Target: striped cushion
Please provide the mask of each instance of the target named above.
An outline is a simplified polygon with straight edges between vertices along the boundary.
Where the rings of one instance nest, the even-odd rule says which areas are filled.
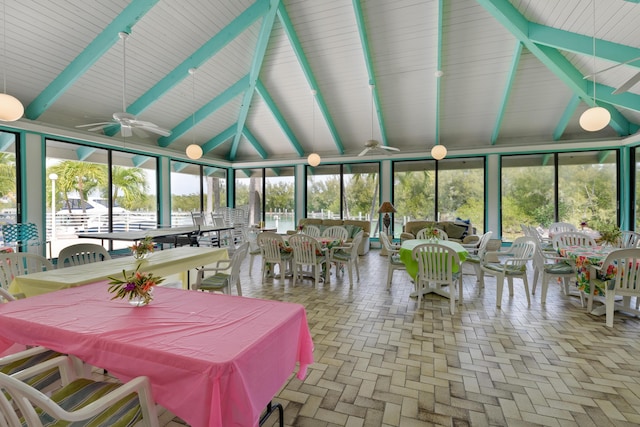
[[[75,423],[64,422],[54,419],[46,413],[41,413],[40,418],[44,427],[80,426],[95,427],[119,427],[132,426],[143,418],[137,394],[131,393],[107,409],[102,413],[86,421]],[[121,386],[119,383],[98,382],[82,378],[76,380],[54,393],[50,398],[69,412],[82,408]]]
[[[516,266],[509,266],[505,269],[503,264],[499,263],[488,263],[483,266],[490,270],[501,272],[504,270],[506,274],[520,274],[526,272],[526,265]]]
[[[545,272],[553,274],[570,274],[575,273],[575,271],[572,266],[566,263],[559,263],[555,264],[549,264],[545,265]]]
[[[58,356],[61,354],[58,353],[51,350],[18,360],[0,367],[0,372],[10,375]],[[52,369],[34,376],[25,381],[26,383],[39,390],[41,390],[49,386],[61,378],[60,377],[58,368],[52,368]]]
[[[465,262],[469,262],[478,264],[479,262],[480,264],[480,259],[479,255],[474,254],[470,254],[465,258]]]
[[[333,253],[333,258],[340,261],[349,261],[351,258],[351,254],[342,250],[338,250]]]
[[[218,290],[223,289],[228,286],[229,278],[229,274],[219,272],[202,280],[201,285],[200,283],[199,289],[208,290]]]

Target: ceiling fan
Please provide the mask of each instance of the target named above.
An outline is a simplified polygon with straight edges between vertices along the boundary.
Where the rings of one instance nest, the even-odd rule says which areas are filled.
[[[623,93],[627,91],[636,84],[640,82],[640,72],[638,72],[635,74],[625,82],[612,92],[612,94],[618,94]],[[600,70],[593,73],[584,77],[583,79],[592,78],[602,73],[616,68],[620,66],[628,64],[640,60],[640,57],[636,57],[631,59]]]
[[[134,132],[141,136],[146,136],[145,131],[157,134],[163,136],[169,136],[171,131],[160,127],[153,123],[146,121],[139,120],[133,115],[126,112],[126,40],[130,34],[120,31],[119,36],[123,43],[123,84],[122,89],[123,107],[122,112],[117,112],[113,114],[113,120],[106,122],[100,122],[81,125],[76,126],[76,128],[83,128],[88,127],[87,131],[99,131],[110,126],[119,125],[121,136],[126,137],[130,137]]]
[[[372,84],[370,85],[371,93],[371,139],[366,141],[364,145],[365,145],[365,149],[357,155],[362,157],[370,151],[382,150],[395,151],[401,151],[397,148],[383,145],[378,141],[373,139],[373,93],[374,85]]]
[[[381,150],[396,151],[400,151],[400,149],[393,147],[381,145],[382,144],[378,141],[372,139],[365,142],[365,149],[357,155],[359,156],[363,156],[370,151],[375,150],[373,151],[378,150],[383,149]]]

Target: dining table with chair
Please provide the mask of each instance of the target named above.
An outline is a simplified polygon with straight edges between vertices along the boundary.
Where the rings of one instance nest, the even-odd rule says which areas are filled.
[[[313,343],[307,322],[305,307],[299,304],[161,287],[155,287],[153,300],[148,306],[134,307],[125,300],[113,298],[105,281],[30,297],[0,305],[0,353],[14,345],[40,346],[75,356],[86,363],[106,370],[113,376],[124,382],[139,376],[149,377],[154,400],[192,426],[258,426],[268,413],[278,411],[282,420],[282,406],[271,401],[297,368],[297,377],[304,380],[308,366],[313,362]]]

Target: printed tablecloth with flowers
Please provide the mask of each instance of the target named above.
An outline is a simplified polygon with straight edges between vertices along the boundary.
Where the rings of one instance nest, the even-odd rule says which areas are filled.
[[[579,290],[588,294],[590,291],[590,274],[589,270],[591,265],[600,266],[608,254],[617,248],[609,246],[597,246],[593,247],[573,246],[568,246],[558,249],[561,256],[571,259],[574,263],[576,270],[576,285]],[[616,272],[615,267],[610,266],[605,276],[600,279],[608,279],[614,276]],[[602,295],[602,291],[597,288],[594,291],[594,295]]]

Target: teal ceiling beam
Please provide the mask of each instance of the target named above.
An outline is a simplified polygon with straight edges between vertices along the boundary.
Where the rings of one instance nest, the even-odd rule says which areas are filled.
[[[565,131],[567,126],[574,114],[577,107],[581,101],[577,95],[573,95],[570,100],[561,117],[554,131],[553,136],[553,140],[556,141],[560,140]]]
[[[5,152],[3,151],[7,151],[12,144],[15,143],[15,134],[3,132],[0,132],[0,151]]]
[[[497,141],[499,133],[506,109],[516,77],[519,62],[521,57],[523,45],[520,41],[518,41],[512,58],[511,68],[507,80],[505,89],[503,95],[491,138],[491,145],[495,145]]]
[[[596,97],[598,105],[608,109],[612,115],[610,125],[622,136],[632,135],[639,126],[630,122],[616,109],[611,106],[614,105],[636,111],[640,111],[640,95],[629,92],[613,95],[612,92],[616,89],[609,86],[596,83]],[[589,96],[593,96],[593,84],[589,84],[587,90]]]
[[[632,3],[640,3],[640,0],[624,0]]]
[[[434,136],[436,145],[440,145],[440,124],[441,102],[442,55],[443,33],[443,18],[444,2],[443,0],[439,0],[438,5],[438,26],[437,41],[436,74],[435,119],[435,129]]]
[[[280,0],[271,0],[269,10],[263,19],[255,50],[249,75],[249,87],[245,93],[236,124],[236,132],[229,155],[229,160],[233,161],[236,157],[239,145],[245,126],[252,99],[263,62],[267,46],[275,20],[277,10]]]
[[[187,71],[191,68],[198,68],[219,52],[224,47],[244,31],[266,13],[269,7],[269,0],[256,0],[256,2],[248,8],[218,33],[210,39],[191,55],[128,107],[126,111],[134,115],[138,115],[145,110],[177,84],[190,75]]]
[[[212,150],[221,145],[234,136],[236,131],[236,125],[234,124],[229,127],[202,145],[203,153],[207,153]]]
[[[70,64],[28,105],[25,111],[25,116],[33,121],[38,118],[99,59],[119,40],[119,32],[131,33],[131,27],[137,23],[159,0],[133,0]]]
[[[312,92],[314,89],[316,92],[315,98],[320,110],[333,138],[339,154],[344,154],[344,147],[335,125],[328,111],[327,105],[323,97],[311,68],[292,23],[282,2],[278,8],[278,17],[289,40],[299,63],[310,87]]]
[[[77,156],[79,161],[83,161],[85,160],[97,150],[94,148],[83,146],[84,147],[79,147],[76,151]]]
[[[174,171],[177,172],[179,172],[186,168],[189,164],[184,162],[172,162]]]
[[[593,38],[588,36],[529,22],[528,25],[529,30],[528,35],[532,42],[565,51],[581,54],[593,56]],[[595,38],[596,40],[596,57],[615,62],[624,62],[634,58],[640,57],[640,48],[633,47]],[[640,68],[640,60],[628,63],[627,65]]]
[[[203,169],[204,174],[207,176],[211,176],[222,170],[221,168],[206,166]]]
[[[135,167],[139,167],[148,161],[152,159],[153,158],[149,156],[139,155],[134,155],[132,158],[132,163]]]
[[[353,5],[364,57],[369,79],[369,85],[371,86],[372,90],[371,94],[377,115],[380,131],[382,142],[381,140],[382,145],[388,146],[388,143],[386,135],[386,128],[382,113],[381,105],[375,75],[369,42],[361,2],[361,0],[353,0]]]
[[[598,157],[598,162],[601,164],[605,162],[608,156],[609,157],[614,151],[612,150],[607,150],[599,152]]]
[[[583,76],[557,49],[537,44],[531,41],[528,37],[528,32],[529,23],[525,17],[507,0],[476,0],[483,7],[520,41],[540,61],[590,107],[595,106],[595,102],[588,92],[588,87],[592,83],[582,78]],[[626,123],[617,123],[618,128],[624,128]],[[612,116],[612,122],[616,119]]]
[[[268,154],[264,148],[263,148],[255,137],[249,130],[249,129],[245,127],[242,132],[242,134],[250,143],[255,149],[262,158],[262,159],[266,159],[268,158]]]
[[[280,176],[281,174],[281,169],[279,168],[270,168],[270,169],[274,174],[276,176]]]
[[[196,125],[222,107],[244,91],[249,87],[249,76],[247,75],[239,80],[215,98],[204,105],[194,113],[194,115],[184,119],[181,123],[174,127],[171,131],[171,135],[158,138],[158,145],[162,147],[166,147],[182,136]]]
[[[259,78],[256,84],[256,90],[268,107],[279,125],[300,157],[304,156],[304,150],[282,114],[268,91]]]
[[[554,155],[550,153],[546,153],[548,154],[544,154],[542,158],[542,166],[547,166],[550,160],[552,160]]]

